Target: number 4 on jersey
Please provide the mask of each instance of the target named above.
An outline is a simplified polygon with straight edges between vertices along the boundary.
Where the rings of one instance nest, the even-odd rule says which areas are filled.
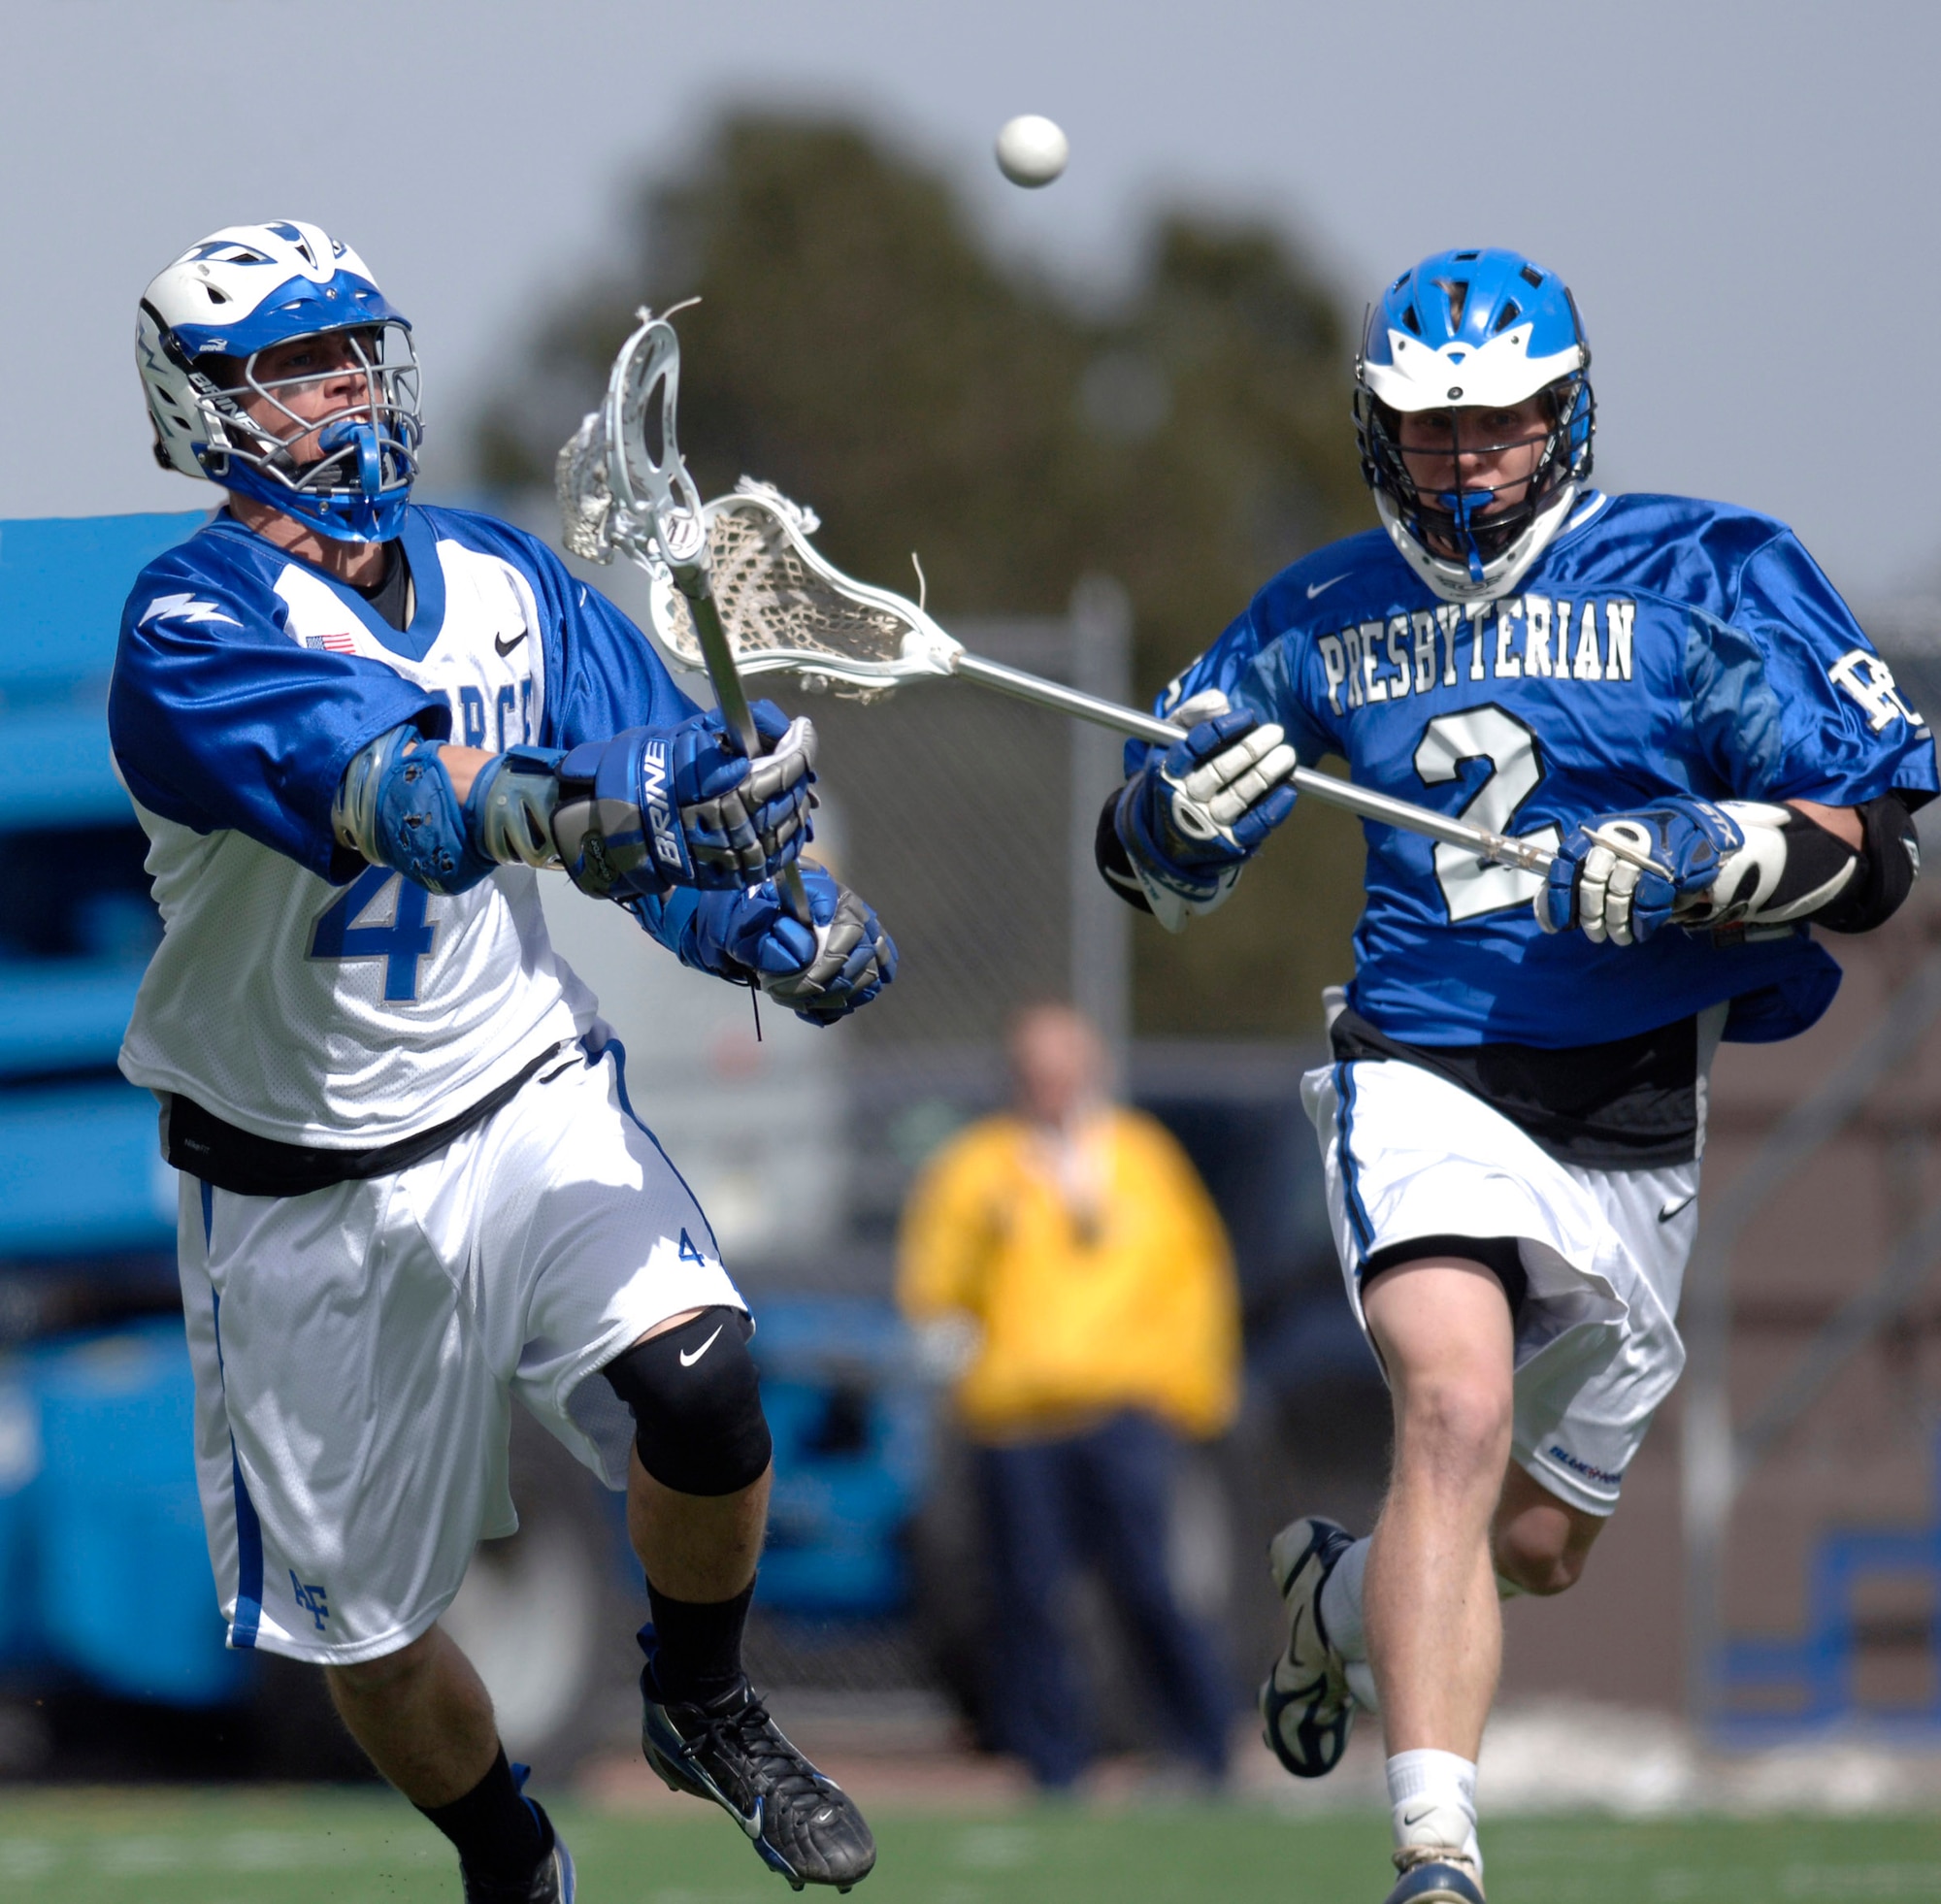
[[[432,952],[438,926],[427,923],[428,892],[390,869],[374,866],[361,874],[315,922],[309,956],[316,960],[355,960],[379,957],[385,961],[383,998],[388,1002],[416,1001],[420,961]],[[389,918],[363,924],[367,914],[378,910],[383,893],[395,883],[397,890]]]
[[[1490,769],[1458,816],[1492,833],[1507,836],[1514,816],[1545,775],[1533,730],[1497,706],[1488,705],[1431,720],[1414,754],[1415,771],[1426,785],[1435,786],[1459,779],[1466,763],[1481,760]],[[1542,882],[1538,874],[1480,861],[1474,851],[1449,843],[1437,843],[1433,856],[1435,873],[1453,924],[1495,911],[1528,904]],[[1562,842],[1561,829],[1552,824],[1525,837],[1530,843],[1555,851]]]

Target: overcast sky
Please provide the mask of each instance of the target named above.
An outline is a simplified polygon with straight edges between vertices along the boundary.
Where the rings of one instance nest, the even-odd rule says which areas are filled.
[[[766,101],[851,109],[960,181],[1003,244],[1095,284],[1122,273],[1149,208],[1166,199],[1262,213],[1305,235],[1356,304],[1419,254],[1457,244],[1517,246],[1565,274],[1594,341],[1604,486],[1681,490],[1751,504],[1790,519],[1845,589],[1869,596],[1941,583],[1941,518],[1924,467],[1941,445],[1941,393],[1932,332],[1941,295],[1935,207],[1941,122],[1932,99],[1941,10],[1908,5],[1633,0],[1624,7],[1226,0],[981,0],[973,6],[625,0],[355,0],[330,7],[277,0],[7,1],[0,81],[0,330],[7,371],[0,516],[193,507],[209,492],[152,468],[129,342],[146,279],[210,228],[278,215],[313,218],[356,246],[417,328],[433,431],[455,438],[469,400],[515,365],[533,312],[601,259],[642,173],[674,165],[723,102]],[[1068,177],[1037,194],[1004,185],[989,158],[997,124],[1021,110],[1058,117],[1073,141]]]

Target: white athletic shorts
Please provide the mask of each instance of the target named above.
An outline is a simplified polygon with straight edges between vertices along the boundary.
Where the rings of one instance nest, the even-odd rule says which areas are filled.
[[[456,1594],[477,1540],[510,1534],[518,1525],[508,1486],[509,1405],[516,1397],[611,1489],[625,1487],[634,1429],[630,1412],[595,1371],[668,1316],[710,1304],[742,1307],[698,1203],[627,1101],[618,1044],[563,1051],[501,1108],[430,1158],[394,1174],[283,1198],[238,1196],[182,1176],[179,1227],[180,1268],[196,1386],[198,1480],[219,1600],[233,1645],[336,1665],[383,1657],[424,1633]]]
[[[1684,1269],[1696,1231],[1697,1162],[1641,1170],[1589,1169],[1558,1163],[1504,1116],[1450,1081],[1405,1061],[1354,1060],[1307,1072],[1301,1094],[1322,1146],[1330,1211],[1350,1302],[1364,1327],[1360,1268],[1370,1256],[1394,1244],[1435,1235],[1516,1238],[1529,1284],[1515,1341],[1513,1459],[1548,1491],[1587,1513],[1607,1517],[1654,1414],[1682,1372],[1685,1351],[1674,1322]]]

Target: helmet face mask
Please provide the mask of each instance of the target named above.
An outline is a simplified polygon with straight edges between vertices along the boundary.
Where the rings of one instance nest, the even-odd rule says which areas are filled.
[[[1356,422],[1365,469],[1372,485],[1389,504],[1405,533],[1431,554],[1460,564],[1472,584],[1512,549],[1563,484],[1574,483],[1589,470],[1588,452],[1580,459],[1571,453],[1575,439],[1587,441],[1595,412],[1588,383],[1582,377],[1561,380],[1540,392],[1545,414],[1532,431],[1502,431],[1485,420],[1502,412],[1469,405],[1428,414],[1449,417],[1447,445],[1402,447],[1408,431],[1403,415],[1363,389],[1356,393]],[[1479,472],[1465,472],[1465,463],[1487,467],[1518,449],[1536,449],[1530,475],[1493,483]],[[1417,473],[1439,465],[1440,480],[1423,481]]]
[[[1509,592],[1561,526],[1591,470],[1596,409],[1588,378],[1590,352],[1572,298],[1562,280],[1515,253],[1500,250],[1440,253],[1402,275],[1370,312],[1357,370],[1355,416],[1363,466],[1384,526],[1399,552],[1440,596],[1453,601],[1486,600]],[[1530,451],[1528,471],[1517,468],[1519,448]]]
[[[359,258],[314,226],[280,222],[225,229],[194,247],[148,285],[138,319],[137,355],[162,467],[216,481],[341,542],[384,541],[398,534],[416,470],[421,437],[418,368],[407,320],[387,304]],[[314,340],[314,353],[294,347]]]
[[[214,480],[346,540],[373,540],[388,498],[408,492],[417,465],[419,371],[408,327],[391,321],[378,326],[308,334],[236,359],[204,361],[215,375],[197,373],[198,392],[213,424],[220,425],[221,444],[202,456],[203,468]],[[312,342],[342,342],[333,366],[279,376],[265,375],[265,360],[286,360],[291,345]]]

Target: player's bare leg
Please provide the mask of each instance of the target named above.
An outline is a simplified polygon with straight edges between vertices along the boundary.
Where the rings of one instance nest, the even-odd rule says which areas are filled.
[[[325,1668],[326,1680],[339,1716],[381,1774],[442,1829],[460,1851],[468,1903],[571,1904],[575,1887],[572,1861],[540,1806],[519,1794],[524,1773],[508,1765],[499,1740],[489,1693],[468,1658],[444,1630],[436,1625],[401,1650],[373,1660]]]
[[[1365,1622],[1390,1753],[1431,1748],[1475,1758],[1500,1665],[1501,1626],[1489,1536],[1507,1463],[1511,1427],[1512,1336],[1510,1312],[1500,1285],[1488,1268],[1455,1260],[1429,1260],[1389,1269],[1367,1289],[1365,1307],[1392,1385],[1397,1436],[1394,1474],[1370,1550],[1365,1592]]]
[[[1509,1466],[1493,1523],[1491,1544],[1499,1589],[1505,1584],[1524,1593],[1546,1597],[1573,1587],[1584,1572],[1591,1547],[1608,1521],[1560,1499],[1520,1466]]]
[[[337,1713],[379,1772],[406,1796],[422,1808],[451,1802],[476,1787],[493,1763],[499,1745],[490,1696],[470,1661],[444,1630],[436,1625],[409,1645],[378,1659],[324,1669]]]
[[[1501,1622],[1490,1537],[1511,1447],[1513,1345],[1510,1305],[1497,1277],[1480,1264],[1451,1257],[1426,1259],[1386,1270],[1364,1291],[1365,1315],[1390,1379],[1396,1426],[1395,1468],[1380,1520],[1363,1558],[1362,1638],[1383,1714],[1398,1881],[1394,1897],[1444,1900],[1480,1899],[1481,1858],[1475,1828],[1474,1766],[1500,1664]]]
[[[753,1581],[764,1536],[773,1471],[769,1470],[748,1488],[721,1497],[679,1494],[647,1474],[636,1451],[631,1461],[627,1507],[629,1540],[655,1589],[676,1600],[701,1603],[730,1601],[744,1592]]]

